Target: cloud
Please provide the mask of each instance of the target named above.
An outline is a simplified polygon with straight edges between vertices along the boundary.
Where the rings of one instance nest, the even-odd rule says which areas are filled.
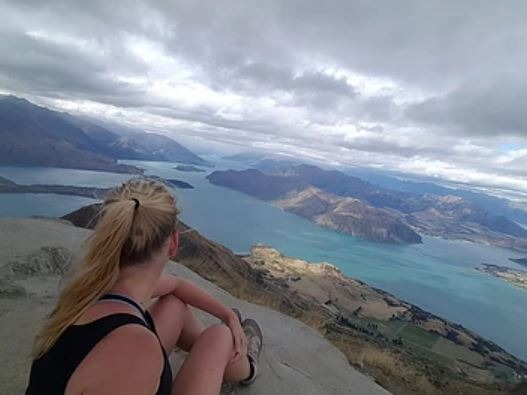
[[[517,188],[527,191],[524,150],[527,145],[527,76],[522,70],[527,61],[525,14],[527,5],[524,1],[494,2],[467,1],[457,2],[403,0],[381,4],[362,0],[303,1],[222,1],[221,6],[214,0],[166,0],[126,2],[53,0],[44,3],[27,0],[1,2],[0,13],[5,17],[0,30],[0,90],[14,93],[58,108],[117,121],[177,137],[196,138],[299,155],[323,161],[437,175],[454,181],[493,184],[497,188]]]
[[[407,112],[410,117],[433,127],[438,126],[465,135],[493,136],[497,134],[509,134],[527,137],[527,120],[525,116],[527,109],[527,81],[518,80],[514,81],[505,81],[495,80],[490,84],[486,81],[479,81],[477,85],[465,85],[443,96],[433,97],[410,107]]]

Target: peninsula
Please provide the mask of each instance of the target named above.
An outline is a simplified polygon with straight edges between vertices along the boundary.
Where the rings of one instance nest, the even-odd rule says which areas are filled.
[[[37,184],[24,185],[18,184],[4,177],[0,177],[0,193],[50,193],[64,195],[69,195],[87,197],[97,199],[102,199],[109,189],[108,188],[88,187],[65,185]]]
[[[102,199],[109,190],[109,188],[87,187],[67,185],[37,184],[32,184],[28,185],[18,184],[6,178],[0,176],[0,194],[5,193],[47,193],[87,197],[97,199]],[[186,182],[174,179],[167,180],[156,176],[149,176],[149,177],[160,181],[168,185],[168,186],[183,189],[192,189],[195,187]]]
[[[527,290],[527,271],[497,265],[489,264],[483,264],[482,266],[475,269],[501,279],[509,283],[517,286]]]

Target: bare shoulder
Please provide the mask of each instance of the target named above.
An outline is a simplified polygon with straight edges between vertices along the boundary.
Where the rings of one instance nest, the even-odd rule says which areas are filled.
[[[155,393],[158,387],[160,377],[163,367],[163,353],[160,343],[155,334],[145,327],[137,324],[128,324],[115,330],[100,342],[100,351],[97,356],[97,363],[92,364],[89,374],[99,378],[96,380],[82,381],[93,383],[82,393],[102,395],[110,394],[117,395],[121,394],[134,395]]]

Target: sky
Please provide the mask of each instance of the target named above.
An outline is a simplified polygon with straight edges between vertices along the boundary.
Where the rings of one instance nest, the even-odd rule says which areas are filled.
[[[117,122],[167,135],[195,146],[231,147],[232,151],[263,150],[339,165],[369,167],[470,184],[525,200],[527,192],[527,2],[510,0],[504,2],[492,1],[270,0],[264,1],[146,0],[140,1],[0,0],[0,92],[18,95],[53,108]]]

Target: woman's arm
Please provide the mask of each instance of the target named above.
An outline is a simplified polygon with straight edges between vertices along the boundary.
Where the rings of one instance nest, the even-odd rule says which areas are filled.
[[[152,297],[157,297],[169,294],[173,294],[183,302],[206,312],[226,322],[236,316],[231,309],[227,307],[210,295],[191,282],[187,280],[171,275],[167,275],[163,274],[159,279]]]
[[[233,311],[191,282],[172,275],[163,274],[158,281],[155,288],[152,296],[153,298],[171,294],[175,296],[185,303],[204,311],[222,320],[230,328],[233,333],[236,353],[233,360],[237,360],[237,357],[246,346],[247,341],[236,315]]]

